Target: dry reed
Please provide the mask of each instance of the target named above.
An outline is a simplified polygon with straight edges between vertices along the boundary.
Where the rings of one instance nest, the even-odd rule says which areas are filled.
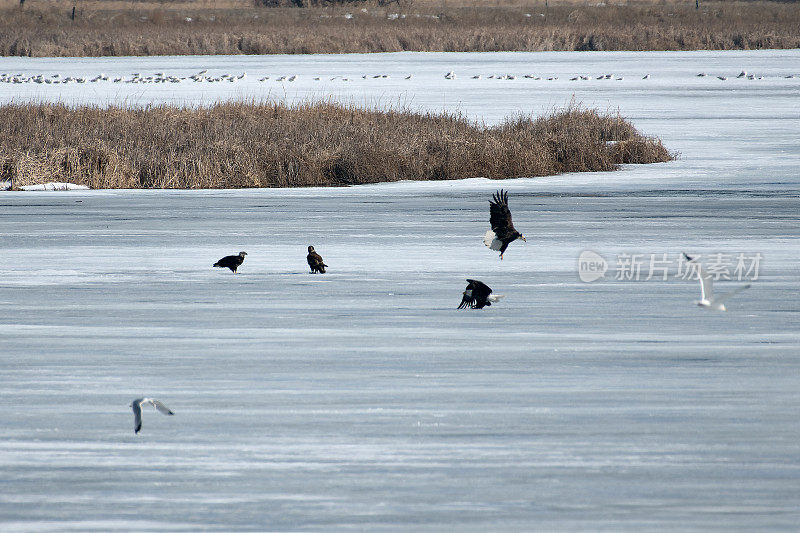
[[[13,104],[0,107],[0,180],[13,179],[14,187],[46,181],[66,181],[101,188],[221,188],[331,186],[405,180],[444,180],[483,176],[498,179],[525,176],[540,176],[565,172],[614,170],[621,163],[665,162],[673,157],[658,140],[644,137],[618,115],[602,115],[575,105],[540,118],[518,117],[495,127],[478,126],[459,116],[444,114],[421,114],[403,110],[377,111],[326,103],[311,103],[289,106],[279,103],[239,103],[222,103],[209,108],[149,107],[144,109],[84,107],[72,108],[59,104]]]
[[[225,54],[321,53],[417,51],[670,50],[707,49],[800,48],[800,10],[795,3],[723,1],[702,1],[698,11],[692,2],[616,2],[580,3],[565,0],[529,1],[486,3],[463,0],[453,3],[428,1],[380,6],[373,2],[323,7],[295,8],[267,8],[233,0],[225,2],[80,2],[75,20],[70,19],[73,2],[58,0],[46,3],[29,0],[22,9],[17,2],[0,1],[0,56],[92,56]]]

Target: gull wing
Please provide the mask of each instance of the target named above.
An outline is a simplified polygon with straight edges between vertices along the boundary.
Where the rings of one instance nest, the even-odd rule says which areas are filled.
[[[157,410],[163,414],[168,415],[174,415],[174,413],[164,404],[160,401],[153,398],[150,402]]]
[[[711,301],[713,297],[713,279],[705,273],[700,263],[695,263],[695,258],[691,257],[685,253],[683,253],[683,257],[687,260],[686,261],[695,265],[701,289],[701,300]]]
[[[142,423],[141,417],[141,413],[140,400],[134,400],[131,405],[134,415],[134,419],[135,433],[138,433],[140,431]]]
[[[731,291],[723,294],[717,297],[714,301],[715,304],[720,304],[722,303],[731,297],[751,287],[752,285],[748,284]]]
[[[701,299],[704,300],[711,301],[713,297],[713,279],[705,273],[700,265],[698,265],[698,276],[701,286]]]

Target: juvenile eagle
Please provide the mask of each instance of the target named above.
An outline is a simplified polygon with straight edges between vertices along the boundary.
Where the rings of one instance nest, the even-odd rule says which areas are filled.
[[[232,272],[236,273],[238,267],[242,264],[247,253],[242,251],[237,255],[233,255],[224,257],[215,263],[212,267],[229,268]]]
[[[492,289],[480,281],[477,280],[467,279],[468,284],[463,293],[462,301],[458,309],[470,308],[475,309],[480,309],[486,306],[491,306],[491,303],[496,302],[504,296],[500,295],[492,295]]]
[[[324,264],[322,257],[316,252],[313,246],[308,246],[308,250],[307,261],[311,269],[311,273],[326,273],[325,269],[328,265]]]
[[[514,228],[511,213],[508,206],[507,193],[501,189],[493,195],[493,201],[490,199],[490,221],[491,229],[487,231],[484,237],[484,244],[492,250],[500,251],[500,259],[502,260],[504,252],[510,243],[519,238],[526,242],[525,237]]]

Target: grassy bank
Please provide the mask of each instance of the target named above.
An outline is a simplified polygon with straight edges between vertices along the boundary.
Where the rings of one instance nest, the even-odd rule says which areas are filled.
[[[0,180],[13,178],[15,187],[47,181],[66,181],[98,188],[220,188],[330,186],[408,180],[443,180],[476,177],[503,178],[550,175],[564,172],[613,170],[620,164],[662,162],[673,158],[659,140],[641,136],[632,125],[616,115],[603,115],[574,106],[539,118],[514,118],[497,127],[479,126],[455,115],[367,110],[325,103],[299,105],[226,103],[209,108],[191,109],[163,106],[138,109],[85,107],[71,108],[59,104],[9,105],[0,107]]]
[[[710,49],[800,48],[800,11],[798,4],[763,1],[702,1],[698,11],[693,2],[576,2],[563,0],[504,2],[409,0],[384,6],[371,2],[335,6],[298,8],[254,6],[254,2],[117,2],[111,1],[77,2],[76,19],[71,20],[73,2],[28,0],[22,8],[18,1],[0,0],[0,56],[86,56],[312,53],[414,51],[677,50]]]

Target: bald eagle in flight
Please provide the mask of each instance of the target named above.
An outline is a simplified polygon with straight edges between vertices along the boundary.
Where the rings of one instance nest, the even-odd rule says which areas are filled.
[[[322,257],[316,252],[313,246],[308,246],[308,250],[307,261],[311,269],[311,273],[326,273],[325,269],[328,265],[324,264]]]
[[[480,281],[477,280],[467,279],[468,284],[463,293],[462,301],[458,309],[470,308],[475,309],[480,309],[486,306],[491,306],[492,303],[497,301],[503,297],[502,295],[492,295],[492,289]]]
[[[525,237],[514,228],[511,213],[508,206],[507,192],[504,192],[502,189],[493,195],[493,200],[490,200],[490,221],[491,229],[487,231],[484,237],[484,244],[491,249],[496,251],[500,251],[500,258],[502,261],[504,252],[510,243],[519,238],[526,242]]]
[[[242,264],[247,253],[242,251],[237,255],[233,255],[224,257],[215,263],[213,267],[225,268],[229,268],[232,272],[236,273],[238,267]]]

